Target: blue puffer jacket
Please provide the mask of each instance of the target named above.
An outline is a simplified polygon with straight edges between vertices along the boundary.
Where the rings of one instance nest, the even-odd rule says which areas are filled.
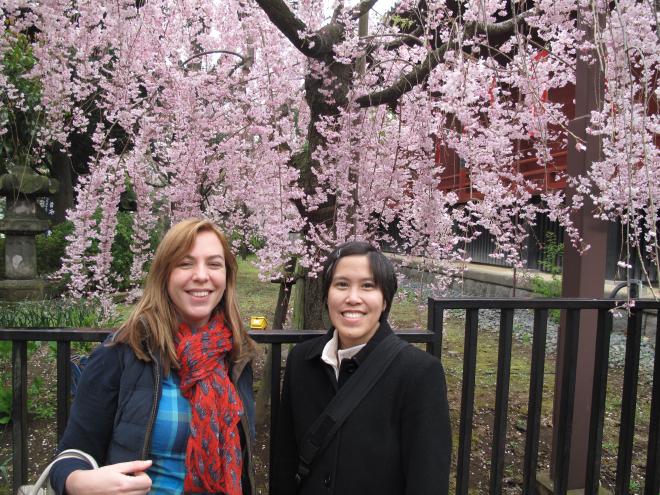
[[[152,354],[152,362],[138,360],[131,348],[124,344],[107,345],[107,341],[95,350],[86,365],[79,384],[66,429],[58,447],[59,451],[71,448],[83,450],[93,456],[100,466],[141,459],[148,459],[152,432],[162,391],[162,365]],[[239,425],[244,452],[243,495],[255,495],[254,473],[251,455],[251,444],[254,438],[254,399],[252,385],[252,370],[249,356],[232,366],[231,377],[242,400],[245,412]],[[91,468],[84,461],[67,459],[56,463],[51,472],[51,483],[57,494],[63,494],[65,482],[69,474],[75,470]]]

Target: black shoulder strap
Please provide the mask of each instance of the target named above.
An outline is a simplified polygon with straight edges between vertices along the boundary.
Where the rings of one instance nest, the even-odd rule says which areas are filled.
[[[309,473],[310,466],[318,452],[324,449],[347,418],[377,382],[399,352],[408,344],[393,333],[380,342],[361,366],[360,365],[352,376],[339,390],[321,414],[304,435],[299,452],[299,465],[296,480],[300,483]]]

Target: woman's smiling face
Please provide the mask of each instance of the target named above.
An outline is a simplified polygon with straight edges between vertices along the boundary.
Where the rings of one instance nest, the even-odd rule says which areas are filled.
[[[202,231],[196,237],[191,249],[176,265],[170,274],[167,286],[167,291],[178,313],[184,321],[192,325],[199,326],[206,324],[210,318],[211,314],[222,298],[226,287],[226,270],[224,249],[217,235],[211,231]]]
[[[347,348],[368,342],[376,332],[379,327],[379,319],[386,305],[381,289],[376,286],[367,255],[351,255],[340,258],[335,266],[334,273],[327,295],[327,304],[330,320],[337,331],[341,348]]]

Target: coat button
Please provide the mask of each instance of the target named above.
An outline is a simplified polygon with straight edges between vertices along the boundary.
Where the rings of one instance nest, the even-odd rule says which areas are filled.
[[[324,479],[323,482],[323,483],[326,488],[330,488],[331,482],[331,478],[330,474],[327,474]]]

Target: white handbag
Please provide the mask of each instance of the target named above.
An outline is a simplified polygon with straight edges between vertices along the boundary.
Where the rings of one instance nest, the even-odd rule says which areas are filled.
[[[17,495],[55,495],[55,492],[50,484],[49,477],[50,471],[54,464],[63,459],[78,459],[83,460],[90,464],[94,469],[98,469],[98,464],[92,456],[82,451],[75,449],[69,449],[61,452],[56,457],[43,471],[34,485],[24,485],[20,486],[17,492]]]

